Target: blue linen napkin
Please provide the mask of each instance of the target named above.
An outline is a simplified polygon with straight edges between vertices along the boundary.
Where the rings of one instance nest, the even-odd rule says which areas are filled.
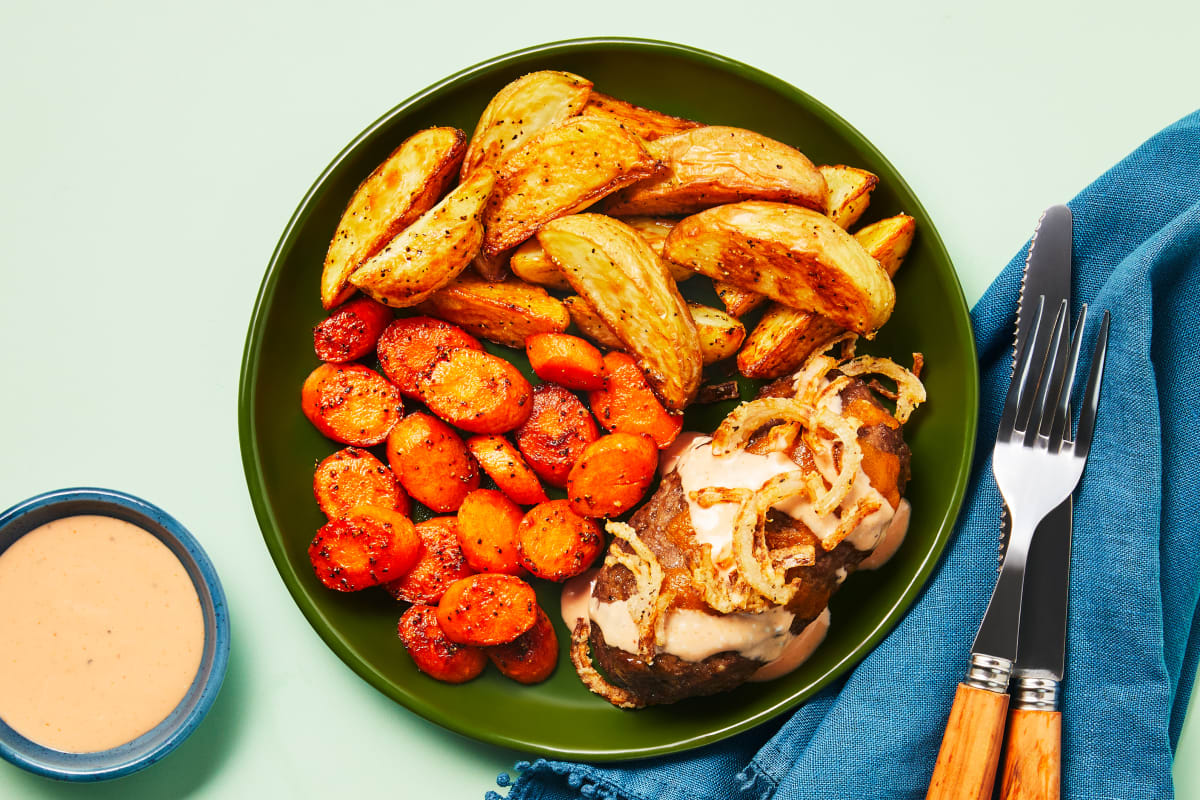
[[[1200,582],[1200,482],[1191,443],[1200,429],[1200,110],[1163,130],[1083,191],[1070,204],[1075,219],[1075,302],[1091,305],[1086,342],[1092,343],[1103,309],[1113,313],[1108,365],[1092,455],[1076,503],[1067,668],[1063,694],[1063,797],[1092,800],[1172,797],[1171,764],[1200,657],[1200,626],[1194,626]],[[904,620],[846,679],[817,695],[789,718],[690,753],[643,762],[603,766],[541,760],[517,764],[520,776],[508,791],[508,800],[547,800],[577,797],[649,800],[750,800],[923,798],[952,699],[994,580],[994,562],[1001,505],[989,462],[1010,367],[1015,307],[1026,250],[1022,248],[979,301],[972,314],[980,361],[982,406],[972,481],[957,528],[938,570]]]

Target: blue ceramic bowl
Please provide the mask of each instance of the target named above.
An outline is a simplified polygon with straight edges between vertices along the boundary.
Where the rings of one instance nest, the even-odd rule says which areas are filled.
[[[37,527],[58,518],[77,515],[104,515],[130,522],[158,537],[183,564],[197,591],[204,620],[205,640],[199,670],[184,698],[168,717],[154,728],[130,742],[108,750],[82,754],[57,751],[30,741],[0,720],[0,756],[14,764],[39,775],[67,781],[94,781],[124,776],[149,766],[167,755],[198,727],[217,696],[226,672],[230,642],[230,625],[224,594],[213,565],[197,541],[178,521],[156,506],[128,494],[99,488],[75,488],[48,492],[19,503],[0,514],[0,554],[22,536]]]

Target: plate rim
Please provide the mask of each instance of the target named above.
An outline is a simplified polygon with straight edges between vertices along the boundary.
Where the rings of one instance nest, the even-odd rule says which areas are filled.
[[[355,674],[396,703],[447,730],[474,740],[545,756],[603,761],[641,759],[689,750],[747,731],[804,702],[858,663],[899,623],[929,579],[948,542],[964,501],[972,465],[978,424],[979,390],[978,362],[969,308],[952,259],[926,208],[894,165],[856,128],[829,107],[801,89],[765,71],[711,51],[663,40],[635,37],[603,36],[574,38],[533,45],[493,57],[453,73],[406,98],[369,124],[336,154],[299,201],[273,251],[255,299],[243,351],[238,384],[238,431],[243,470],[255,517],[277,573],[297,607],[320,638]],[[392,681],[368,664],[308,596],[293,573],[282,546],[282,534],[267,498],[253,412],[257,393],[252,378],[257,371],[262,348],[262,326],[280,276],[280,266],[294,247],[297,232],[313,211],[313,199],[337,168],[364,142],[399,114],[410,112],[441,91],[467,79],[529,57],[605,47],[614,47],[679,57],[730,72],[784,95],[789,95],[891,169],[921,215],[931,221],[922,229],[922,238],[950,267],[957,298],[953,316],[955,325],[965,322],[969,361],[964,394],[967,442],[956,465],[951,503],[939,521],[933,544],[900,594],[862,641],[810,683],[756,714],[719,729],[649,747],[594,749],[564,748],[486,729],[463,726],[455,715],[446,714],[413,692],[398,692]]]

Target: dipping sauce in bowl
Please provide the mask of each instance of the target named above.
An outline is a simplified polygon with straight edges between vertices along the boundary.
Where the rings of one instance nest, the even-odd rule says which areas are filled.
[[[80,488],[48,492],[0,512],[0,757],[37,774],[64,780],[87,781],[118,777],[145,768],[176,748],[203,720],[219,692],[228,663],[230,627],[222,586],[203,548],[179,522],[158,507],[127,494],[105,489]]]
[[[18,733],[46,747],[73,753],[97,752],[125,744],[157,726],[180,703],[197,674],[204,643],[204,624],[198,595],[182,563],[157,537],[130,522],[102,515],[79,515],[52,520],[25,534],[0,555],[0,699],[0,717]]]

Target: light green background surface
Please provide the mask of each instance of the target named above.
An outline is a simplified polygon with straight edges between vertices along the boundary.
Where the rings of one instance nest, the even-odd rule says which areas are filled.
[[[0,762],[0,798],[199,798],[368,796],[478,798],[520,754],[464,740],[410,714],[363,683],[324,646],[293,605],[262,544],[243,481],[237,439],[235,386],[249,312],[270,252],[297,202],[328,161],[361,129],[397,102],[442,77],[493,55],[544,41],[605,33],[663,38],[716,51],[778,75],[830,105],[872,140],[904,174],[938,224],[972,303],[1028,236],[1042,207],[1064,200],[1157,130],[1193,109],[1200,5],[1192,3],[1055,4],[1010,1],[977,11],[959,3],[733,3],[616,1],[599,4],[536,4],[366,2],[329,7],[211,2],[189,7],[152,3],[54,5],[5,1],[0,7],[0,381],[0,507],[53,487],[97,485],[128,490],[168,509],[202,541],[224,579],[235,630],[226,686],[206,722],[172,757],[138,775],[105,785],[69,786],[38,779]],[[1200,728],[1192,714],[1174,767],[1179,798],[1200,798]]]

